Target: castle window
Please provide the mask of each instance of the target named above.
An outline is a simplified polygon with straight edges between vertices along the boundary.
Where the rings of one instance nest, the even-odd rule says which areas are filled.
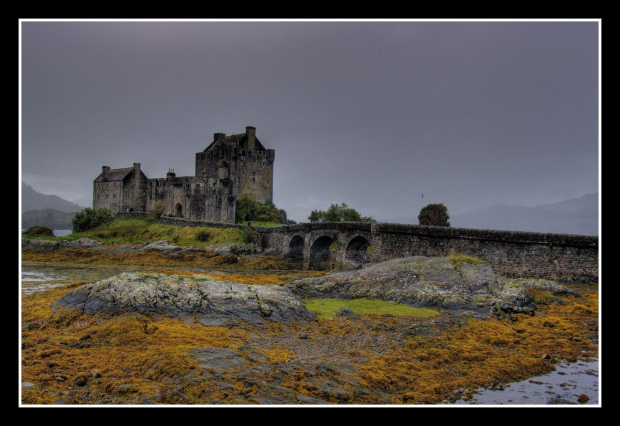
[[[256,181],[256,173],[254,170],[252,173],[252,182],[255,183]]]

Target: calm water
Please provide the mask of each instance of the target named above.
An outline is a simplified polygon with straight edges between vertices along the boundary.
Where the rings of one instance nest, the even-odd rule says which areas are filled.
[[[579,404],[578,399],[580,395],[584,394],[590,399],[584,405],[599,405],[599,360],[593,361],[579,361],[571,364],[563,363],[556,366],[556,370],[546,375],[531,378],[508,385],[502,390],[479,389],[477,393],[468,401],[459,400],[454,405],[562,405]]]
[[[21,288],[23,294],[30,294],[35,292],[79,282],[95,282],[125,272],[132,272],[149,269],[153,271],[153,268],[136,266],[112,266],[73,264],[50,264],[42,262],[27,262],[22,264],[21,275]]]

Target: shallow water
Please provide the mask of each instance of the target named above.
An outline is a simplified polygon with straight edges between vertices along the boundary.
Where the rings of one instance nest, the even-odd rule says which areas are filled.
[[[153,268],[142,267],[138,266],[111,266],[93,265],[49,264],[42,262],[29,262],[22,264],[21,277],[21,288],[23,294],[30,294],[36,292],[80,282],[95,282],[125,272],[133,272],[147,269],[152,270]]]
[[[565,363],[558,364],[555,371],[545,375],[531,378],[505,386],[503,390],[493,390],[481,388],[469,401],[458,400],[453,405],[546,405],[579,404],[578,399],[580,395],[585,394],[589,399],[584,405],[599,405],[599,360],[593,361],[579,361],[571,364]]]

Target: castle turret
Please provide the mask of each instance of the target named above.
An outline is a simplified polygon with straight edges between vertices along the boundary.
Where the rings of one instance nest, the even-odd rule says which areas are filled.
[[[246,127],[246,131],[248,142],[248,149],[252,150],[256,149],[256,128],[252,126],[248,126]]]

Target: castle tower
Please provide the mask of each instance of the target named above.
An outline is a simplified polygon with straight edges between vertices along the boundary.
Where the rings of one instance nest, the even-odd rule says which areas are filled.
[[[273,201],[273,166],[275,154],[274,149],[266,149],[256,136],[256,128],[248,125],[245,133],[229,135],[222,133],[214,133],[213,142],[203,151],[196,154],[196,162],[195,177],[203,182],[207,188],[225,189],[229,195],[238,198],[244,194],[251,194],[258,202]]]

